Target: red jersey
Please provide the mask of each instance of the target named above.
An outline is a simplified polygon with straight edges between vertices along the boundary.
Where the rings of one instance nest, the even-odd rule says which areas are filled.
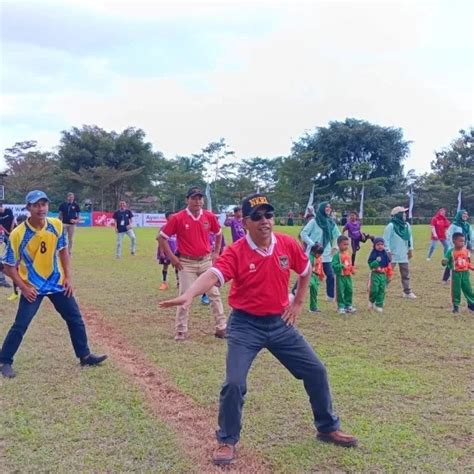
[[[240,239],[226,249],[222,256],[218,258],[211,270],[216,274],[221,284],[232,279],[228,302],[231,307],[258,316],[281,315],[289,304],[288,295],[288,287],[291,269],[302,277],[311,271],[311,266],[300,245],[292,238],[284,234],[272,234],[272,242],[269,248],[265,251],[257,247],[249,235]]]
[[[436,238],[432,232],[431,237],[432,240],[446,240],[446,232],[450,225],[450,221],[446,217],[439,214],[437,214],[431,219],[431,224],[434,228],[436,233]]]
[[[179,253],[183,255],[188,255],[194,257],[201,257],[211,253],[211,246],[209,240],[209,234],[213,233],[217,235],[221,233],[221,228],[215,215],[211,212],[206,210],[202,210],[198,217],[193,216],[187,208],[171,216],[170,220],[161,229],[160,233],[165,239],[169,239],[172,235],[176,235],[179,245]]]
[[[355,268],[352,264],[352,255],[347,252],[340,252],[339,255],[341,264],[343,265],[342,271],[342,275],[345,276],[349,276],[355,273]]]

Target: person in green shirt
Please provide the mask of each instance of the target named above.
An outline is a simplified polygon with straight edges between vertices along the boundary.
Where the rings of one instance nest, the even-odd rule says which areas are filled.
[[[357,310],[352,305],[353,292],[352,275],[354,272],[354,268],[349,250],[349,239],[346,235],[341,235],[337,238],[338,252],[332,257],[332,267],[336,276],[336,293],[337,297],[338,313],[342,314],[349,313],[353,313]]]

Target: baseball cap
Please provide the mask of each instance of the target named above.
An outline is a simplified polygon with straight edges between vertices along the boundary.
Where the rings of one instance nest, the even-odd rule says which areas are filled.
[[[47,196],[43,191],[38,190],[34,190],[30,192],[26,196],[25,200],[26,204],[33,204],[37,202],[42,199],[46,199],[49,203],[49,199]]]
[[[194,196],[201,195],[199,196],[204,196],[204,194],[200,188],[196,186],[192,186],[194,187],[189,188],[187,192],[186,197],[187,198]]]
[[[269,203],[267,198],[265,195],[257,193],[246,197],[242,201],[241,208],[242,206],[242,213],[243,217],[248,217],[254,213],[259,207],[265,206],[268,211],[274,211],[274,207]]]
[[[409,209],[402,206],[397,206],[392,209],[390,215],[393,216],[401,212],[405,212],[409,210]]]

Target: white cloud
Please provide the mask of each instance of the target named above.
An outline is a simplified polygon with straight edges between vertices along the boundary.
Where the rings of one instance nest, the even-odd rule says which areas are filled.
[[[374,4],[337,3],[280,5],[281,13],[286,19],[280,26],[259,38],[233,38],[224,57],[205,73],[154,78],[123,77],[108,71],[106,62],[90,60],[90,67],[111,89],[102,94],[73,90],[35,99],[35,106],[64,124],[63,128],[85,124],[96,124],[107,129],[119,130],[129,126],[142,127],[147,133],[148,139],[167,156],[196,152],[210,141],[224,136],[239,157],[284,155],[288,153],[294,140],[313,127],[326,125],[328,121],[356,117],[384,125],[402,127],[407,139],[415,141],[406,167],[423,171],[428,169],[433,150],[447,145],[459,129],[472,123],[472,68],[465,77],[455,74],[459,64],[447,74],[442,64],[451,59],[441,47],[446,35],[452,43],[453,29],[440,34],[439,18],[424,3]],[[12,108],[25,110],[27,101],[21,97],[8,97]],[[178,14],[170,9],[168,15]],[[54,133],[44,138],[50,140]]]

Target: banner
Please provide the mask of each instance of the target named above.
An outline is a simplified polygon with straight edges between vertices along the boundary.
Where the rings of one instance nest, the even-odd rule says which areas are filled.
[[[142,213],[143,219],[143,224],[141,224],[145,227],[157,227],[161,228],[166,222],[165,214],[164,213],[154,214],[150,214],[144,213],[143,215]]]
[[[15,218],[22,214],[25,215],[29,216],[29,212],[25,209],[25,204],[10,204],[4,203],[3,206],[12,210],[13,214]]]
[[[206,184],[205,193],[207,204],[207,210],[211,211],[212,213],[212,207],[211,190],[210,186],[208,183]]]
[[[409,205],[408,218],[411,219],[413,218],[414,197],[414,194],[412,188],[410,188],[410,190],[408,194],[409,198]]]
[[[133,216],[133,221],[132,219],[133,227],[142,227],[143,225],[143,214],[141,213],[134,213],[132,210]]]
[[[359,213],[359,219],[362,219],[363,217],[364,204],[365,190],[365,185],[363,185],[361,192],[361,199]]]
[[[111,212],[94,211],[92,214],[92,225],[101,227],[114,226],[113,213]]]
[[[459,212],[462,208],[462,192],[463,191],[459,190],[457,201],[457,212]]]
[[[314,192],[315,186],[313,183],[312,188],[309,197],[307,205],[305,211],[304,217],[306,217],[308,214],[309,208],[313,208],[314,196]]]

